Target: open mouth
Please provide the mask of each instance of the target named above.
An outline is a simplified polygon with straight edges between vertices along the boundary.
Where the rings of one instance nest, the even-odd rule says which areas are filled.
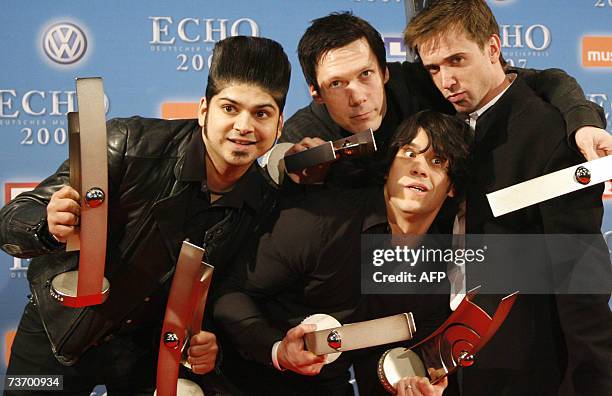
[[[408,185],[407,188],[420,193],[424,193],[428,191],[427,187],[421,184],[410,184],[412,185]]]
[[[238,145],[245,146],[253,145],[257,143],[256,142],[247,140],[239,139],[228,138],[229,141]]]

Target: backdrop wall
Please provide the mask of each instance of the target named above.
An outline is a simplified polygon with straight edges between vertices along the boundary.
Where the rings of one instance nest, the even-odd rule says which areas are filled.
[[[384,36],[389,61],[402,60],[407,56],[401,42],[401,34],[406,22],[406,10],[413,6],[401,0],[306,0],[302,1],[272,0],[235,0],[231,2],[218,0],[184,0],[169,2],[158,0],[107,1],[45,0],[3,0],[0,6],[0,40],[3,44],[0,80],[0,186],[4,203],[25,189],[31,188],[54,171],[67,156],[67,136],[66,113],[76,108],[75,77],[103,76],[107,98],[107,118],[137,114],[150,117],[183,117],[194,115],[194,104],[203,93],[211,52],[215,42],[227,36],[240,34],[266,36],[280,41],[289,55],[293,68],[291,87],[285,111],[286,118],[309,102],[308,91],[297,60],[296,49],[299,38],[311,20],[333,11],[350,10],[371,22]],[[612,106],[612,0],[488,0],[500,23],[504,57],[517,66],[537,68],[560,67],[579,80],[588,98],[604,106],[609,123]],[[10,343],[29,292],[25,278],[28,262],[0,253],[0,372],[4,373]],[[604,197],[607,212],[603,229],[612,240],[612,186],[609,182]]]

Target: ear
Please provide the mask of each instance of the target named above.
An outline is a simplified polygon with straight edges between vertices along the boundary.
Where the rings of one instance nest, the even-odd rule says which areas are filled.
[[[284,117],[282,113],[281,114],[279,118],[277,130],[276,139],[277,140],[279,139],[282,133],[282,129],[284,125]]]
[[[384,75],[383,83],[385,84],[389,81],[390,75],[389,70],[387,66],[385,66]]]
[[[200,99],[198,110],[198,122],[201,127],[204,127],[206,113],[207,111],[207,102],[205,96]]]
[[[314,101],[318,104],[322,104],[324,103],[323,100],[320,95],[315,88],[314,85],[310,84],[309,87],[309,92]]]
[[[492,64],[499,63],[501,54],[501,42],[500,38],[497,34],[493,34],[489,39],[485,45]]]
[[[456,194],[454,185],[451,184],[447,196],[448,197],[452,198],[455,197]]]

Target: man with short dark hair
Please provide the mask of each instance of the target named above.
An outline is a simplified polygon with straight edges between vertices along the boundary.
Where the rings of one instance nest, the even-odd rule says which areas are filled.
[[[372,128],[380,152],[366,158],[344,161],[333,164],[326,179],[328,183],[345,186],[361,186],[365,184],[380,183],[384,174],[384,169],[381,165],[383,154],[397,127],[402,120],[422,109],[432,109],[450,114],[455,112],[435,88],[419,63],[402,62],[386,63],[384,43],[379,33],[366,21],[349,13],[333,13],[314,20],[301,38],[298,48],[300,63],[313,100],[310,105],[297,111],[285,124],[281,141],[300,143],[296,150],[305,149],[329,140],[335,140]],[[583,153],[591,153],[594,147],[606,148],[612,154],[612,138],[606,131],[590,127],[604,128],[604,122],[598,106],[586,100],[582,91],[575,81],[560,70],[551,69],[537,73],[531,70],[516,69],[537,93],[562,111],[567,125],[568,140],[574,144],[574,139]]]
[[[602,216],[601,185],[577,191],[495,218],[488,205],[485,194],[580,163],[584,160],[568,144],[563,120],[554,108],[540,99],[527,84],[522,75],[506,74],[502,63],[499,27],[485,0],[437,0],[410,21],[404,36],[406,44],[419,55],[425,68],[442,94],[475,129],[474,160],[471,180],[466,189],[466,232],[474,234],[507,234],[507,247],[512,247],[512,234],[594,234],[593,247],[607,255],[605,244],[600,233]],[[609,394],[612,390],[612,314],[608,306],[609,294],[558,295],[542,294],[521,294],[500,331],[480,353],[474,366],[464,371],[463,392],[467,395],[582,395]],[[559,258],[555,248],[546,246],[536,252],[538,262],[550,269],[553,278],[564,272],[565,266],[576,262],[573,256]],[[609,282],[610,268],[609,257],[601,265],[601,275]],[[520,277],[524,263],[519,261],[512,264],[513,275]],[[598,262],[590,268],[599,269]],[[577,258],[585,252],[577,252]]]
[[[271,148],[280,134],[283,122],[282,112],[290,80],[290,63],[280,44],[265,38],[238,36],[223,40],[215,44],[205,97],[200,100],[197,120],[163,120],[139,118],[115,119],[108,121],[109,208],[106,276],[112,284],[109,299],[100,305],[83,308],[66,308],[51,298],[48,285],[53,276],[76,267],[78,254],[65,252],[65,242],[79,224],[80,196],[69,184],[69,161],[32,191],[19,195],[0,211],[0,246],[17,257],[33,258],[28,270],[28,277],[33,295],[25,309],[12,348],[7,375],[63,375],[63,392],[88,395],[96,384],[105,384],[109,394],[151,395],[155,387],[157,354],[164,310],[177,258],[183,239],[206,248],[206,261],[216,266],[214,279],[222,279],[237,249],[257,226],[259,217],[268,210],[274,195],[255,160]],[[214,334],[203,330],[191,337],[188,360],[194,373],[205,374],[214,369],[217,355],[217,342]],[[44,394],[40,390],[32,393],[6,391],[6,394]]]
[[[246,254],[243,261],[232,271],[215,305],[214,319],[242,355],[259,365],[248,365],[245,361],[235,362],[230,373],[248,394],[317,394],[344,395],[351,392],[348,382],[348,366],[356,360],[373,362],[374,366],[356,373],[356,378],[362,392],[361,382],[369,384],[361,394],[385,393],[376,376],[376,362],[385,349],[377,348],[345,353],[335,362],[323,367],[324,358],[304,350],[303,334],[314,330],[313,326],[299,323],[307,316],[318,313],[327,313],[345,324],[412,311],[417,325],[416,341],[432,333],[448,316],[448,287],[444,284],[435,286],[441,291],[434,295],[417,294],[405,295],[361,295],[360,247],[362,234],[422,235],[439,233],[434,221],[443,203],[450,199],[461,199],[467,175],[471,136],[470,128],[455,117],[425,110],[414,115],[401,125],[390,143],[385,184],[357,190],[332,190],[322,193],[281,199],[278,212],[262,224],[260,236],[252,254]],[[413,385],[426,395],[443,389],[411,379],[400,394]]]

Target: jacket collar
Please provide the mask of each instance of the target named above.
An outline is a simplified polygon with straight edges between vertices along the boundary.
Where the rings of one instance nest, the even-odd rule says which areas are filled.
[[[487,108],[478,118],[476,123],[475,138],[475,145],[483,141],[488,133],[499,136],[502,132],[497,128],[492,127],[500,120],[507,120],[511,113],[515,112],[518,113],[519,109],[524,108],[524,91],[530,89],[522,77],[519,74],[514,81],[491,107]],[[507,131],[507,127],[503,130]]]
[[[388,223],[383,186],[366,190],[368,195],[366,201],[367,203],[365,207],[367,211],[362,224],[362,232],[366,232],[372,228],[381,229],[380,227],[384,227],[388,233]]]

